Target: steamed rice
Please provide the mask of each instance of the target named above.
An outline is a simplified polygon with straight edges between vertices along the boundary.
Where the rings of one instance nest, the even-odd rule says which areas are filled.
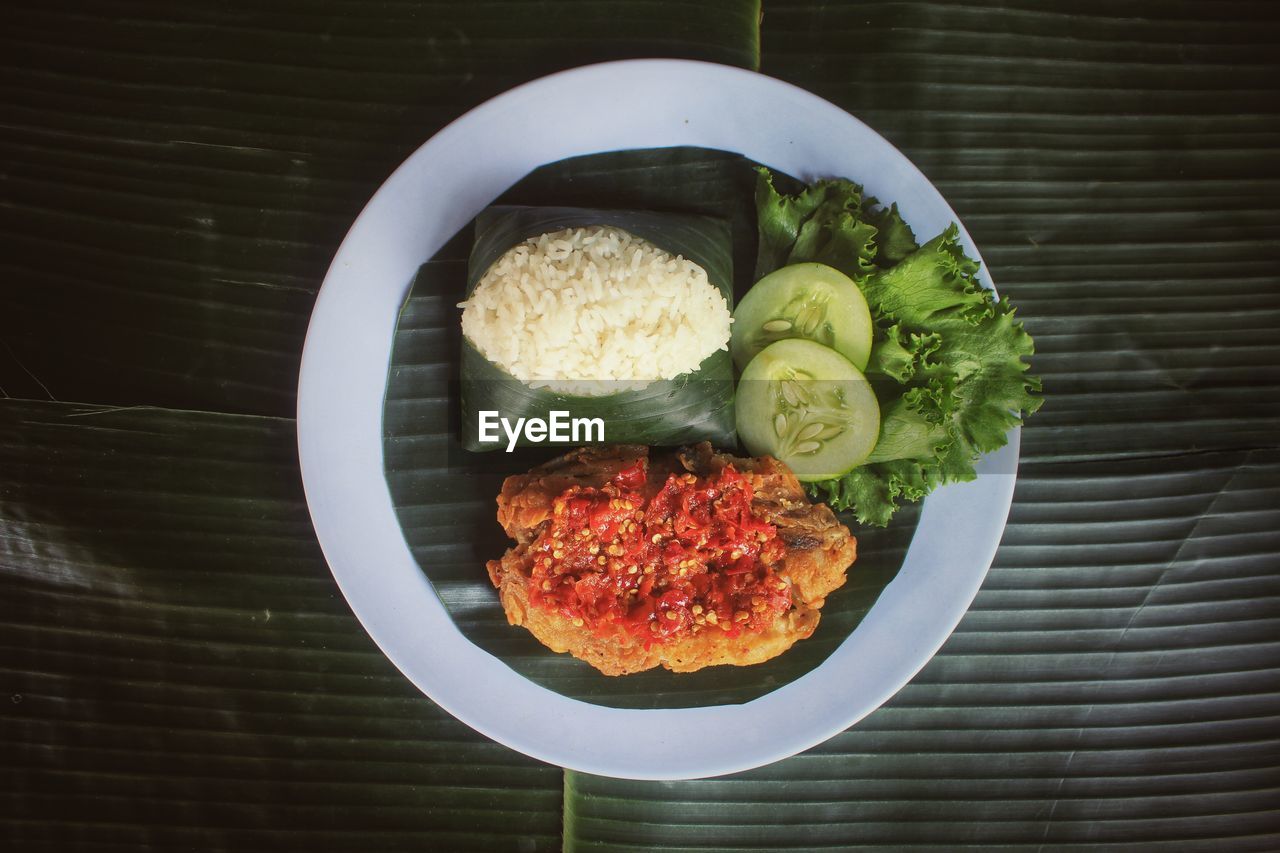
[[[463,333],[485,357],[528,385],[573,393],[612,393],[621,381],[632,387],[694,371],[708,355],[728,347],[731,318],[727,301],[700,266],[616,227],[593,226],[559,231],[532,238],[510,249],[488,269],[467,301],[461,303]],[[605,380],[609,383],[577,384],[583,380]]]

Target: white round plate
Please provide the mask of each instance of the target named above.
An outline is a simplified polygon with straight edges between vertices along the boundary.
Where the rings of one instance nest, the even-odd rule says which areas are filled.
[[[491,99],[446,127],[409,157],[378,190],[349,231],[329,270],[313,311],[302,361],[298,402],[298,443],[305,490],[317,536],[339,586],[368,633],[407,677],[439,705],[475,729],[513,749],[561,766],[608,776],[665,780],[718,775],[764,765],[812,747],[859,720],[899,690],[934,654],[966,611],[990,566],[1010,507],[1019,442],[1016,429],[1004,449],[981,459],[977,481],[942,488],[927,499],[904,565],[859,626],[823,664],[789,684],[745,704],[666,710],[622,710],[572,700],[525,679],[466,639],[457,629],[406,545],[383,473],[381,411],[398,311],[418,268],[503,191],[540,165],[587,153],[651,147],[697,146],[734,152],[799,178],[846,176],[886,203],[894,201],[917,234],[931,236],[958,219],[939,193],[905,157],[860,121],[809,92],[762,75],[726,66],[687,61],[637,60],[582,67],[532,82]],[[977,259],[977,251],[961,228],[965,247]]]

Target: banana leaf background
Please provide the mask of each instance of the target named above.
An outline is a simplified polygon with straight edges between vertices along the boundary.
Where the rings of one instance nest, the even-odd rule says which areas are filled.
[[[1280,9],[1270,2],[975,0],[961,3],[606,0],[451,3],[290,0],[269,4],[48,0],[5,8],[0,153],[0,824],[3,847],[26,850],[793,850],[882,848],[1276,850],[1280,845]],[[339,241],[367,197],[409,152],[455,116],[508,87],[563,67],[642,55],[696,58],[750,67],[805,87],[853,112],[903,150],[953,203],[1035,340],[1048,403],[1028,423],[1010,524],[983,591],[942,652],[888,704],[848,731],[800,756],[738,776],[681,783],[635,783],[561,772],[484,739],[424,699],[372,645],[338,593],[314,539],[298,475],[292,416],[300,351],[313,298]]]

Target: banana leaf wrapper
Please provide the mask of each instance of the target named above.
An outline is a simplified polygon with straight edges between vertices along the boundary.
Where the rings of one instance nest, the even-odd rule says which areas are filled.
[[[520,418],[549,420],[552,411],[568,411],[572,417],[603,420],[605,443],[671,446],[706,440],[725,448],[736,444],[732,362],[727,350],[718,350],[703,360],[697,369],[668,380],[657,380],[640,388],[609,382],[606,394],[578,395],[530,386],[489,361],[464,335],[461,346],[460,386],[462,442],[467,451],[494,450],[508,446],[505,434],[496,442],[479,441],[479,411],[494,411],[513,424]],[[477,217],[475,239],[468,263],[468,296],[495,260],[525,239],[564,229],[597,225],[620,228],[701,266],[733,309],[733,243],[730,223],[717,217],[663,212],[559,207],[494,206]],[[540,446],[573,446],[583,441],[546,441]],[[516,443],[519,447],[531,444],[522,434]]]

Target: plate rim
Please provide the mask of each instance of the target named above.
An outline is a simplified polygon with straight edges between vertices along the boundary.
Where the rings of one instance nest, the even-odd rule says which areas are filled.
[[[934,655],[966,613],[993,560],[1011,506],[1021,428],[1011,429],[1007,446],[980,459],[976,481],[945,486],[926,498],[916,532],[901,569],[860,624],[820,666],[790,683],[747,703],[676,709],[618,709],[571,699],[527,680],[462,636],[415,562],[394,513],[382,467],[382,402],[395,320],[413,276],[395,280],[405,266],[378,253],[420,239],[414,270],[470,218],[446,209],[434,219],[428,236],[412,231],[413,216],[392,215],[399,205],[430,203],[421,178],[430,174],[437,190],[451,179],[440,167],[461,160],[509,164],[484,158],[504,151],[495,140],[474,138],[534,104],[553,104],[563,95],[605,84],[668,97],[657,110],[679,146],[685,137],[730,139],[741,123],[736,113],[727,132],[699,119],[698,105],[716,111],[693,81],[746,112],[765,104],[873,147],[893,178],[910,179],[913,192],[891,196],[919,233],[923,215],[911,216],[903,194],[956,223],[967,251],[982,261],[963,224],[930,181],[904,155],[857,118],[804,89],[746,69],[693,60],[639,59],[595,64],[562,71],[515,87],[475,107],[428,139],[386,179],[351,225],[326,273],[309,322],[299,375],[296,434],[304,491],[315,532],[335,581],[363,628],[398,669],[437,705],[480,733],[529,756],[575,770],[623,778],[665,780],[711,777],[761,766],[816,746],[864,717],[905,686]],[[815,174],[777,161],[802,162],[820,142],[774,134],[763,144],[778,156],[764,157],[712,144],[808,179]],[[906,582],[920,572],[942,585],[928,614],[900,609]],[[526,172],[517,165],[478,175],[471,201],[491,200]],[[871,678],[871,688],[861,695],[848,695],[849,685],[824,686],[827,676],[851,673]],[[572,715],[585,729],[568,738],[538,718],[547,713]],[[370,435],[369,388],[359,382],[380,359],[375,432]],[[952,560],[952,544],[969,545],[963,571],[938,569]],[[631,745],[611,744],[600,726],[638,733]],[[555,147],[561,127],[540,138],[535,127],[532,144]],[[853,654],[860,644],[886,656],[871,663]],[[498,683],[457,684],[479,674]],[[994,291],[984,263],[979,278]],[[785,725],[799,717],[805,724],[798,731]],[[555,160],[592,152],[572,149]],[[874,189],[864,175],[845,175]],[[902,623],[885,626],[891,611]],[[423,656],[424,646],[446,653]],[[901,633],[897,649],[887,639]]]

